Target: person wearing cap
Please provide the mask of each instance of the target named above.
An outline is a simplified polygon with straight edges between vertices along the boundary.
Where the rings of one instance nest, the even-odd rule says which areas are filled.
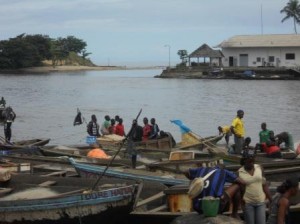
[[[244,115],[244,111],[243,110],[239,110],[238,109],[236,118],[233,119],[230,129],[233,134],[234,134],[235,152],[237,154],[241,154],[243,148],[245,132],[243,119]]]
[[[219,134],[220,135],[224,135],[225,137],[226,144],[228,147],[229,141],[229,139],[232,134],[230,128],[230,126],[218,126]]]
[[[216,198],[220,198],[219,214],[220,213],[227,211],[231,200],[233,202],[232,217],[239,218],[237,213],[239,205],[240,197],[240,185],[244,184],[243,180],[234,173],[223,168],[219,166],[214,167],[203,167],[191,168],[183,173],[188,179],[193,180],[196,178],[201,177],[203,178],[214,170],[214,172],[205,180],[203,184],[204,186],[202,191],[200,194],[193,198],[193,206],[194,210],[201,214],[202,214],[201,202],[201,198],[208,196],[211,196]],[[225,189],[224,190],[225,183],[233,183]]]
[[[249,151],[244,151],[243,155],[240,161],[241,167],[238,171],[238,175],[245,183],[242,195],[243,200],[242,200],[244,207],[245,223],[248,224],[256,223],[257,224],[265,224],[266,216],[265,212],[266,208],[265,200],[266,198],[271,202],[272,200],[270,192],[263,173],[263,168],[259,165],[255,163],[255,155]]]

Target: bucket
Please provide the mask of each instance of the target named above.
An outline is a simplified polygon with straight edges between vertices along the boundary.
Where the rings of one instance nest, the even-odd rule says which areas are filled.
[[[204,216],[209,217],[213,217],[217,216],[219,208],[220,200],[219,198],[209,197],[204,197],[202,200],[202,209]]]

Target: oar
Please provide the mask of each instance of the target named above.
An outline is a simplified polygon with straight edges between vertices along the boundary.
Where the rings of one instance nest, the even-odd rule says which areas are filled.
[[[113,157],[110,161],[108,165],[107,165],[105,169],[102,173],[98,178],[93,187],[92,188],[92,192],[95,189],[101,179],[105,174],[108,169],[111,165],[114,160],[124,145],[127,140],[129,136],[130,135],[126,135],[125,139],[122,142],[122,143],[117,151]],[[142,110],[141,108],[136,118],[137,121],[139,117],[142,111]],[[128,133],[130,133],[132,129],[132,126],[130,130]]]
[[[3,146],[5,144],[13,145],[13,143],[6,141],[6,139],[4,137],[0,136],[0,140],[3,142]]]

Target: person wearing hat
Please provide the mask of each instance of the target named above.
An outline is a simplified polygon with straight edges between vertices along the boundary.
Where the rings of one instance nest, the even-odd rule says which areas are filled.
[[[231,200],[233,202],[232,215],[230,216],[237,218],[238,216],[237,212],[238,210],[240,198],[240,185],[243,185],[244,183],[236,174],[232,172],[222,168],[219,166],[214,167],[203,167],[191,168],[183,173],[188,179],[193,180],[197,178],[202,177],[203,181],[200,185],[194,187],[201,188],[195,190],[198,191],[198,194],[192,196],[193,202],[193,206],[194,210],[201,214],[203,213],[201,206],[201,198],[208,196],[211,196],[216,198],[220,198],[219,214],[227,210]],[[225,183],[232,183],[232,184],[224,190]]]
[[[243,110],[239,110],[238,109],[236,118],[233,119],[230,129],[234,136],[235,149],[235,153],[237,154],[241,154],[243,148],[244,142],[245,131],[244,127],[244,123],[242,119],[244,116],[244,112]]]
[[[243,180],[245,184],[242,190],[242,202],[244,208],[245,222],[246,224],[250,224],[254,223],[259,224],[265,224],[266,216],[266,211],[265,213],[266,207],[265,201],[266,197],[270,203],[272,200],[270,192],[263,173],[263,168],[259,165],[255,163],[255,155],[250,151],[244,151],[243,155],[240,161],[241,167],[238,171],[239,177]]]

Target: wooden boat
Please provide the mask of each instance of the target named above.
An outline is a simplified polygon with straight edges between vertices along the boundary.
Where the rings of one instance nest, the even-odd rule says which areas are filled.
[[[82,161],[82,162],[87,163],[92,163],[105,166],[109,164],[111,162],[112,158],[116,152],[117,151],[106,151],[111,157],[106,159],[102,158],[92,158],[87,156],[88,153],[91,149],[91,147],[87,145],[88,146],[84,146],[78,147],[74,146],[68,147],[70,146],[50,146],[40,147],[40,149],[43,155],[47,157],[59,157],[63,156],[72,157]],[[123,152],[122,152],[117,155],[117,156],[112,163],[113,166],[120,166],[131,167],[131,159],[127,158],[124,157]],[[136,166],[140,166],[145,164],[139,161],[138,161]]]
[[[0,149],[16,149],[29,148],[35,146],[43,146],[49,143],[50,139],[37,138],[37,139],[22,140],[9,143],[4,142],[0,143]]]
[[[177,186],[173,186],[166,189],[164,191],[138,202],[135,207],[133,212],[131,212],[131,218],[132,222],[137,223],[143,223],[148,224],[155,223],[159,224],[170,223],[182,223],[180,222],[171,222],[178,217],[197,216],[198,218],[198,222],[192,222],[194,223],[198,223],[205,217],[199,214],[193,210],[192,202],[187,193],[188,191],[188,185],[179,185]],[[297,195],[291,199],[290,214],[294,221],[299,220],[300,216],[300,190]],[[147,209],[146,204],[155,200],[159,200],[159,199],[163,202],[155,208]],[[276,187],[282,182],[270,182],[269,186],[271,194],[274,194],[276,190]],[[229,211],[223,213],[223,215],[229,215],[232,213]],[[242,215],[242,210],[239,210],[239,214]],[[190,221],[182,222],[183,223],[191,223]],[[266,213],[268,213],[268,209],[266,209]],[[227,223],[233,223],[232,221]]]
[[[173,147],[172,136],[167,136],[169,137],[165,137],[156,139],[147,140],[147,141],[136,142],[136,146],[137,150],[161,150],[170,152]],[[98,143],[105,149],[112,150],[116,150],[120,148],[123,144],[122,142],[124,139],[124,137],[113,134],[111,135],[105,135],[98,138],[97,139]],[[125,144],[124,148],[125,146],[126,148],[126,142]]]
[[[167,177],[153,172],[149,172],[141,170],[129,169],[116,169],[110,168],[105,172],[105,176],[113,177],[117,178],[135,180],[141,180],[160,183],[169,186],[177,185],[182,184],[188,184],[189,182],[188,180],[181,175],[180,177],[176,178],[177,176],[170,177],[170,176]],[[98,166],[85,164],[80,164],[76,162],[73,158],[69,158],[70,163],[73,165],[78,174],[82,177],[96,177],[101,176],[105,169],[105,167]]]
[[[213,166],[220,165],[231,171],[235,172],[241,167],[240,162],[241,156],[236,155],[224,154],[215,155],[202,153],[194,153],[194,151],[176,151],[171,153],[176,153],[174,158],[180,158],[175,160],[171,160],[171,155],[169,160],[163,161],[159,161],[151,163],[146,165],[148,169],[153,171],[160,170],[178,174],[182,173],[188,169],[193,167],[206,166]],[[299,174],[300,168],[300,158],[288,159],[273,159],[262,155],[256,156],[256,163],[263,166],[265,175],[268,181],[280,181],[285,178],[294,176]],[[185,153],[186,154],[190,154],[190,157],[181,158],[177,154],[181,155]]]
[[[101,182],[92,191],[91,188],[96,180],[87,180],[83,181],[79,178],[48,177],[44,177],[32,175],[18,174],[9,181],[0,185],[5,190],[13,190],[5,196],[0,198],[0,218],[2,224],[15,223],[13,224],[40,223],[42,224],[47,223],[93,223],[97,222],[106,223],[118,223],[128,215],[136,201],[141,190],[141,185],[134,183],[126,183],[119,179],[106,179]]]

